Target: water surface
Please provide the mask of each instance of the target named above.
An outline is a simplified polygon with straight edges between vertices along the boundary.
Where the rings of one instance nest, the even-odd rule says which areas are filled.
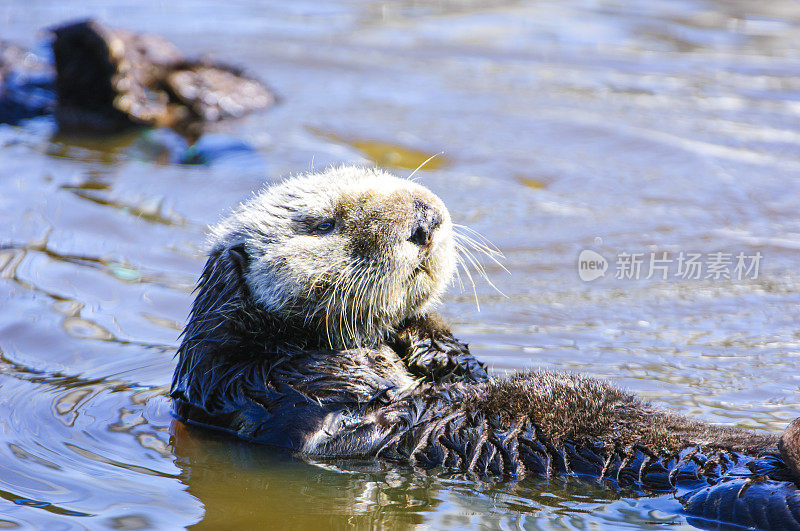
[[[729,1],[348,2],[176,1],[147,6],[131,1],[64,3],[13,0],[0,6],[2,37],[33,46],[40,27],[91,14],[111,24],[162,34],[190,53],[207,53],[242,66],[271,85],[283,100],[272,110],[218,126],[195,147],[207,164],[177,165],[186,146],[163,130],[95,141],[56,136],[47,117],[0,130],[0,526],[63,528],[152,528],[244,526],[384,526],[572,528],[652,528],[652,524],[687,526],[672,498],[638,499],[573,480],[507,483],[357,463],[311,463],[174,424],[166,394],[174,363],[173,355],[203,260],[205,229],[266,181],[331,164],[377,162],[404,176],[431,154],[444,152],[417,175],[447,203],[455,220],[477,229],[502,249],[509,272],[487,267],[498,291],[478,282],[479,312],[470,286],[451,288],[441,310],[458,333],[496,373],[538,367],[578,371],[607,378],[679,412],[713,421],[777,433],[800,413],[798,383],[800,277],[797,256],[800,238],[800,6],[783,0],[760,3]],[[617,254],[650,253],[762,253],[759,276],[741,279],[615,279]],[[611,261],[605,277],[586,283],[578,278],[577,256],[591,248]]]

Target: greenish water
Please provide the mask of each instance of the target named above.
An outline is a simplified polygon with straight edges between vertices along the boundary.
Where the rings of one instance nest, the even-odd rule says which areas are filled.
[[[283,100],[273,110],[217,126],[198,146],[208,165],[175,165],[183,145],[162,131],[94,141],[54,136],[52,121],[41,119],[0,130],[0,526],[56,529],[292,526],[574,528],[640,528],[688,526],[671,497],[636,499],[575,480],[512,483],[346,462],[314,463],[175,425],[165,395],[174,365],[173,354],[203,260],[205,228],[267,180],[329,164],[379,162],[404,175],[434,153],[445,152],[416,175],[447,203],[455,220],[481,231],[505,253],[509,274],[491,266],[488,273],[505,297],[481,281],[478,312],[471,289],[452,287],[441,310],[458,333],[496,373],[531,367],[557,368],[600,375],[680,412],[713,421],[777,432],[799,414],[800,298],[800,43],[800,7],[794,2],[607,1],[473,2],[313,2],[209,1],[72,3],[12,0],[0,5],[2,38],[33,46],[39,28],[92,13],[110,24],[162,34],[190,53],[205,53],[241,65],[273,86]],[[758,278],[646,279],[647,262],[640,279],[614,279],[618,254],[762,253]],[[605,277],[586,283],[578,277],[578,254],[592,248],[611,262]]]

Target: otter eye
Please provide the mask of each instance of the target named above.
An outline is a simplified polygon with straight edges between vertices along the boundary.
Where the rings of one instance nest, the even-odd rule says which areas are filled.
[[[317,234],[328,234],[334,230],[335,226],[335,220],[329,219],[321,222],[314,227],[313,232]]]

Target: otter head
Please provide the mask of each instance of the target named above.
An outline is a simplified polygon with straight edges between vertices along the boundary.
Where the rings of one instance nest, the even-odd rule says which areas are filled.
[[[429,190],[409,180],[398,178],[380,170],[346,167],[292,178],[269,187],[241,206],[227,219],[213,229],[213,247],[206,270],[221,268],[212,261],[224,262],[224,282],[242,283],[237,305],[244,302],[278,320],[302,327],[334,347],[352,347],[374,343],[406,318],[421,315],[441,294],[451,279],[456,266],[452,221],[444,203]],[[218,287],[206,286],[213,279],[204,273],[197,303],[210,288],[217,297]]]

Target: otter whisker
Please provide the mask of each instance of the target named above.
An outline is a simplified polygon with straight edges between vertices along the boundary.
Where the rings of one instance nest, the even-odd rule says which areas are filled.
[[[465,247],[462,247],[462,251],[466,257],[470,262],[483,277],[486,282],[496,291],[502,296],[508,298],[491,280],[488,275],[483,266],[472,253],[471,250]]]
[[[308,289],[306,293],[306,298],[310,297],[317,287],[321,285],[321,281],[328,271],[322,270],[313,280],[310,284]]]
[[[363,266],[364,259],[361,259],[349,265],[350,272],[348,273],[349,280],[343,295],[343,302],[345,306],[341,312],[344,318],[344,325],[347,333],[354,342],[358,340],[356,330],[356,318],[357,320],[354,288],[358,289],[359,283],[359,279],[364,275],[365,269]],[[346,319],[349,314],[350,320]],[[347,306],[349,303],[349,312]],[[355,273],[351,272],[355,269]]]
[[[364,297],[368,296],[369,288],[372,283],[373,277],[371,264],[369,264],[364,267],[362,274],[358,278],[359,284],[354,297],[354,307],[357,307],[363,310],[360,312],[361,318],[361,322],[357,324],[364,330],[369,323],[364,321],[363,315]]]
[[[505,271],[509,272],[499,260],[505,257],[500,253],[494,253],[489,249],[468,237],[457,233],[454,238],[467,247],[486,256],[499,267]]]
[[[486,253],[483,249],[472,247],[468,244],[466,244],[462,241],[459,240],[465,250],[474,251],[483,255],[489,258],[494,264],[507,273],[510,274],[510,273],[506,267],[494,257]],[[480,264],[482,269],[485,271],[485,266],[482,264]],[[472,252],[469,253],[472,254]]]
[[[489,277],[484,266],[477,258],[473,252],[478,253],[486,257],[508,274],[508,270],[499,260],[505,257],[488,239],[477,231],[465,225],[454,224],[454,238],[457,254],[464,259],[458,263],[467,271],[466,262],[468,262],[486,281],[494,290],[505,297],[506,296],[492,281]],[[468,234],[456,230],[468,232],[475,236],[474,238]],[[475,290],[474,283],[473,290]]]
[[[375,304],[377,300],[383,303],[383,283],[378,281],[376,288],[376,292],[374,296],[369,298],[369,301],[367,315],[367,321],[371,326],[375,321]],[[375,271],[371,271],[372,275],[372,279],[374,282]]]
[[[372,265],[369,260],[363,259],[360,262],[361,270],[357,277],[353,280],[357,283],[353,296],[352,308],[353,312],[353,333],[355,336],[358,330],[365,330],[369,325],[369,321],[364,319],[363,299],[372,283],[373,278]]]
[[[341,346],[345,348],[348,344],[345,337],[346,310],[347,306],[346,295],[344,289],[347,285],[340,281],[336,283],[336,291],[338,292],[339,298],[337,313],[339,317],[338,321],[339,325],[337,329]],[[345,282],[349,282],[349,275],[342,275]]]
[[[477,310],[480,311],[480,305],[474,280],[462,257],[462,249],[460,245],[456,244],[455,247],[456,253],[455,257],[458,266],[462,267],[472,287],[473,292],[476,304]]]
[[[373,281],[378,280],[378,297],[370,300],[370,322],[373,326],[377,324],[381,325],[378,329],[384,329],[383,325],[387,320],[387,313],[389,313],[389,308],[387,308],[387,301],[393,300],[388,292],[389,286],[388,278],[391,276],[389,272],[385,270],[385,265],[381,264],[381,270],[373,270],[373,276],[376,277]],[[376,307],[383,310],[380,314],[376,312]]]
[[[345,283],[341,283],[337,284],[340,299],[338,312],[338,333],[341,344],[343,346],[347,345],[345,337],[347,322],[347,317],[346,313],[347,307],[347,289],[351,282],[351,272],[352,268],[350,264],[345,269],[346,273],[341,276],[345,279]]]
[[[362,286],[364,278],[369,276],[369,269],[367,259],[360,258],[348,265],[348,281],[342,290],[342,309],[340,322],[352,343],[356,346],[360,346],[363,338],[359,337],[358,331],[359,327],[359,315],[362,313],[357,302],[358,293]]]
[[[355,296],[355,304],[360,308],[363,304],[363,298],[366,294],[369,283],[365,281],[371,277],[371,265],[368,264],[364,266],[361,274],[359,275],[358,280],[359,285],[356,291]]]
[[[357,277],[363,273],[361,269],[351,264],[348,275],[350,277],[344,289],[342,298],[344,305],[342,309],[342,314],[344,325],[344,329],[348,337],[351,342],[357,343],[355,328],[356,310],[353,291],[357,286]]]
[[[323,291],[314,296],[314,300],[323,302],[327,301],[328,293],[324,290],[325,278],[329,271],[323,270],[315,277],[306,293],[306,299],[309,300],[314,293],[321,289]],[[322,305],[318,302],[312,305],[310,300],[305,308],[298,313],[303,317],[304,325],[308,325],[319,319],[319,315],[322,310]]]
[[[414,182],[413,176],[422,168],[429,162],[438,156],[444,154],[444,150],[440,152],[436,153],[431,156],[419,165],[407,178],[409,180],[413,182]]]
[[[477,259],[470,248],[459,241],[460,247],[465,256],[473,266],[486,280],[489,280],[484,266]]]
[[[359,288],[357,292],[356,304],[358,305],[360,311],[359,315],[360,319],[359,325],[361,330],[366,330],[372,325],[372,314],[373,310],[371,306],[372,299],[370,291],[375,286],[375,274],[374,265],[371,261],[366,261],[363,276],[359,276]],[[367,304],[364,303],[366,297]],[[366,312],[364,307],[366,305]]]
[[[454,273],[455,271],[456,279],[457,281],[459,286],[459,290],[463,292],[464,288],[464,287],[461,275],[459,270],[456,266]]]
[[[484,240],[483,242],[477,240],[465,234],[454,232],[455,238],[458,241],[483,254],[506,272],[508,271],[499,260],[506,257],[487,240],[481,235],[475,231],[471,231]],[[465,226],[458,226],[460,227],[472,230]]]
[[[331,332],[330,328],[332,323],[331,309],[335,307],[339,284],[343,281],[343,276],[339,276],[329,289],[329,293],[327,297],[327,302],[325,310],[325,328],[330,348],[334,348],[330,333]]]
[[[382,265],[380,265],[371,271],[372,275],[372,283],[376,286],[377,296],[370,299],[368,318],[370,323],[373,323],[377,321],[377,316],[376,307],[382,307],[386,298],[386,284],[383,278],[385,274]]]
[[[502,252],[485,236],[481,233],[468,225],[458,224],[453,223],[453,227],[456,231],[463,230],[468,232],[475,236],[479,242],[496,253],[502,256]]]

